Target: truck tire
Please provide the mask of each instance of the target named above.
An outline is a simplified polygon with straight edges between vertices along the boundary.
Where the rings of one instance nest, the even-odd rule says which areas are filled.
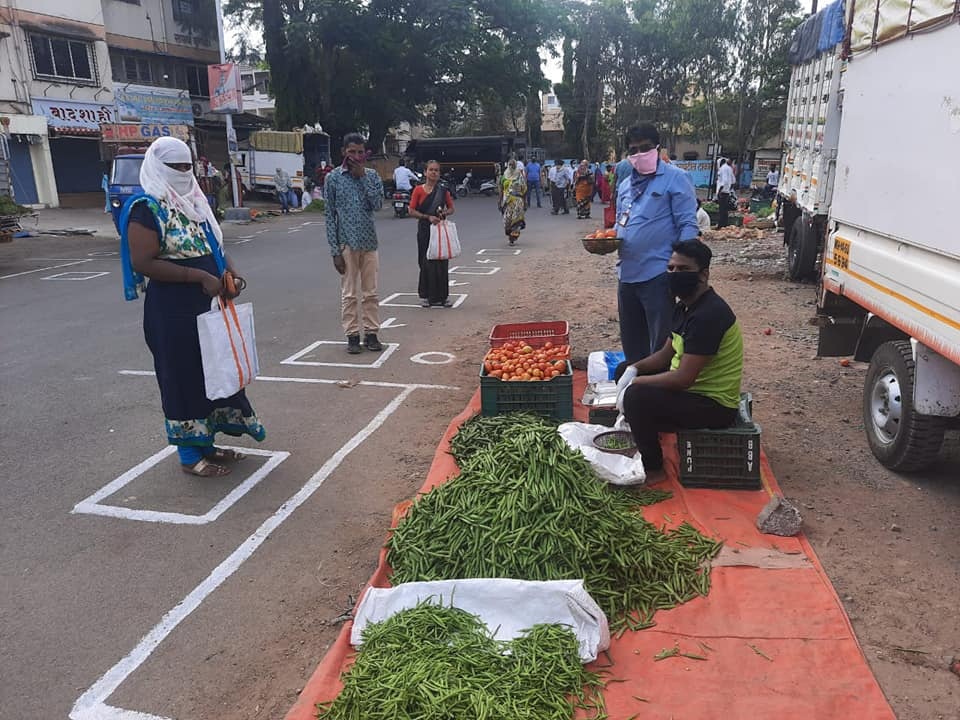
[[[863,397],[863,422],[869,445],[874,455],[886,467],[897,472],[912,472],[924,469],[935,461],[943,441],[946,422],[944,418],[916,413],[913,404],[915,365],[910,341],[898,340],[881,344],[872,357],[865,381]]]
[[[787,271],[790,279],[796,281],[803,280],[813,276],[815,270],[817,253],[817,240],[814,225],[808,223],[801,217],[792,223],[787,241]]]

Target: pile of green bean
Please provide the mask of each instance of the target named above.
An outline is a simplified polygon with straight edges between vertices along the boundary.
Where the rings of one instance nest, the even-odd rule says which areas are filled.
[[[366,628],[355,663],[343,677],[344,688],[335,701],[318,705],[319,720],[445,720],[456,719],[569,720],[576,709],[586,710],[586,716],[598,720],[606,717],[601,691],[603,681],[598,673],[587,672],[579,660],[577,639],[568,628],[557,625],[536,625],[526,635],[509,642],[496,641],[478,617],[457,609],[423,604]]]
[[[533,580],[584,579],[586,588],[606,613],[614,632],[651,626],[656,610],[670,608],[710,591],[709,559],[719,550],[720,543],[707,538],[686,523],[672,532],[658,530],[636,511],[645,500],[628,493],[611,491],[595,474],[583,455],[567,446],[552,423],[536,417],[501,417],[470,420],[453,440],[451,448],[462,474],[419,498],[388,540],[388,558],[394,583],[464,578],[497,577]]]

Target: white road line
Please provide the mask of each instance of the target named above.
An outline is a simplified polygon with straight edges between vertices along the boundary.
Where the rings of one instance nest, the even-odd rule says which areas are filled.
[[[292,365],[326,367],[365,368],[380,368],[399,347],[399,343],[384,343],[384,349],[372,363],[323,362],[315,361],[304,361],[299,359],[323,345],[347,345],[346,341],[339,341],[319,340],[285,359],[280,361],[280,365]]]
[[[488,276],[500,271],[502,267],[487,267],[465,266],[456,266],[449,268],[449,274],[478,275]]]
[[[416,293],[393,293],[384,299],[378,304],[382,307],[396,307],[421,308],[419,301],[415,304],[409,303],[394,302],[392,301],[403,296],[418,297]],[[450,295],[457,297],[452,306],[454,308],[459,307],[466,299],[468,295],[464,293],[462,294],[454,293]],[[455,281],[450,281],[452,287]],[[458,283],[461,284],[470,284],[468,283]]]
[[[264,456],[269,458],[267,462],[231,491],[209,511],[201,515],[139,509],[103,504],[100,501],[114,494],[176,450],[175,446],[168,446],[163,449],[74,506],[71,514],[89,514],[140,521],[188,525],[201,525],[213,522],[255,486],[290,455],[289,452],[227,446],[217,446],[236,450],[247,455]]]
[[[42,277],[41,280],[54,280],[77,281],[84,281],[111,274],[107,271],[96,272],[82,271],[66,271],[48,276]]]
[[[399,383],[375,381],[361,381],[357,385],[375,387],[407,389],[434,389],[459,390],[459,386],[411,383]],[[277,376],[266,376],[258,375],[254,380],[268,382],[284,382],[306,384],[340,385],[349,381],[341,379],[337,380],[333,379],[289,377]],[[155,377],[155,371],[135,370],[120,370],[117,374],[132,376]]]
[[[33,270],[10,274],[4,276],[0,276],[0,280],[8,279],[24,275],[45,271],[52,269],[86,263],[93,262],[93,259],[86,259],[40,268]]]
[[[312,496],[348,455],[374,432],[381,427],[413,391],[412,387],[403,390],[362,429],[343,445],[307,482],[300,490],[284,503],[194,589],[161,619],[128,654],[92,685],[75,703],[68,717],[75,720],[163,720],[158,717],[108,706],[104,703],[128,677],[146,661],[159,644],[213,592],[231,576],[288,517]]]

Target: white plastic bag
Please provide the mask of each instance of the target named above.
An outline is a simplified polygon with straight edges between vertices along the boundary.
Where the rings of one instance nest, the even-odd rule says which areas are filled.
[[[455,222],[444,220],[439,223],[430,225],[430,238],[426,256],[427,260],[448,260],[457,257],[462,253]]]
[[[218,297],[212,300],[211,310],[198,316],[197,324],[207,399],[214,400],[230,397],[249,385],[259,372],[259,364],[255,340],[253,308],[251,303],[234,304],[231,300],[225,301]]]
[[[626,390],[638,375],[638,370],[632,365],[628,365],[617,384],[617,394],[616,407],[622,414],[623,410],[623,401]]]
[[[578,639],[580,659],[585,663],[595,660],[599,652],[609,648],[610,640],[608,622],[604,613],[585,589],[582,580],[540,581],[495,578],[491,579],[465,579],[407,583],[389,588],[369,587],[357,609],[351,632],[351,644],[358,647],[362,642],[362,632],[368,624],[382,622],[400,611],[412,608],[425,600],[438,605],[455,607],[479,616],[498,640],[509,640],[518,637],[535,624],[560,624],[569,626]]]
[[[608,375],[609,373],[607,364],[605,358],[605,351],[595,351],[588,354],[587,373],[587,383],[594,383],[607,382],[609,379]]]
[[[561,424],[558,428],[559,434],[572,449],[579,450],[590,463],[600,478],[611,484],[623,486],[644,484],[646,477],[641,456],[638,451],[632,458],[620,454],[602,451],[593,445],[593,438],[600,433],[609,431],[613,428],[601,425],[573,422]]]

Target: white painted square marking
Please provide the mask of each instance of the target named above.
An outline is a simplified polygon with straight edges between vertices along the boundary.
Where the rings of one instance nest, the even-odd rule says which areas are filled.
[[[99,272],[68,271],[39,278],[43,280],[57,280],[82,281],[92,279],[110,274],[108,271]]]
[[[322,345],[331,345],[346,346],[348,342],[339,340],[335,341],[325,340],[319,340],[285,359],[279,364],[321,367],[371,368],[375,369],[381,367],[400,345],[396,343],[384,343],[384,350],[376,356],[373,363],[331,362],[305,361],[299,359],[315,350]],[[364,349],[365,354],[370,352]]]
[[[145,472],[176,451],[176,447],[171,445],[150,457],[77,504],[70,512],[78,514],[89,514],[149,522],[194,525],[207,524],[216,520],[227,510],[289,456],[289,452],[263,450],[258,448],[234,447],[230,448],[248,455],[264,456],[269,458],[267,462],[231,491],[207,513],[200,515],[127,508],[101,503],[100,501],[114,494]],[[218,446],[226,448],[231,446]]]
[[[419,296],[415,293],[394,293],[382,300],[379,305],[385,307],[398,307],[421,308],[419,301]],[[468,296],[466,293],[452,293],[448,296],[455,299],[452,308],[457,308],[465,301]],[[391,302],[400,297],[409,297],[417,299],[415,303]],[[453,286],[455,282],[451,281],[449,285]],[[463,285],[469,283],[459,283]]]
[[[496,249],[481,249],[476,252],[477,255],[519,255],[522,253],[522,249],[495,248]]]
[[[501,269],[499,266],[495,267],[462,266],[456,266],[449,269],[449,274],[480,275],[493,275]]]

